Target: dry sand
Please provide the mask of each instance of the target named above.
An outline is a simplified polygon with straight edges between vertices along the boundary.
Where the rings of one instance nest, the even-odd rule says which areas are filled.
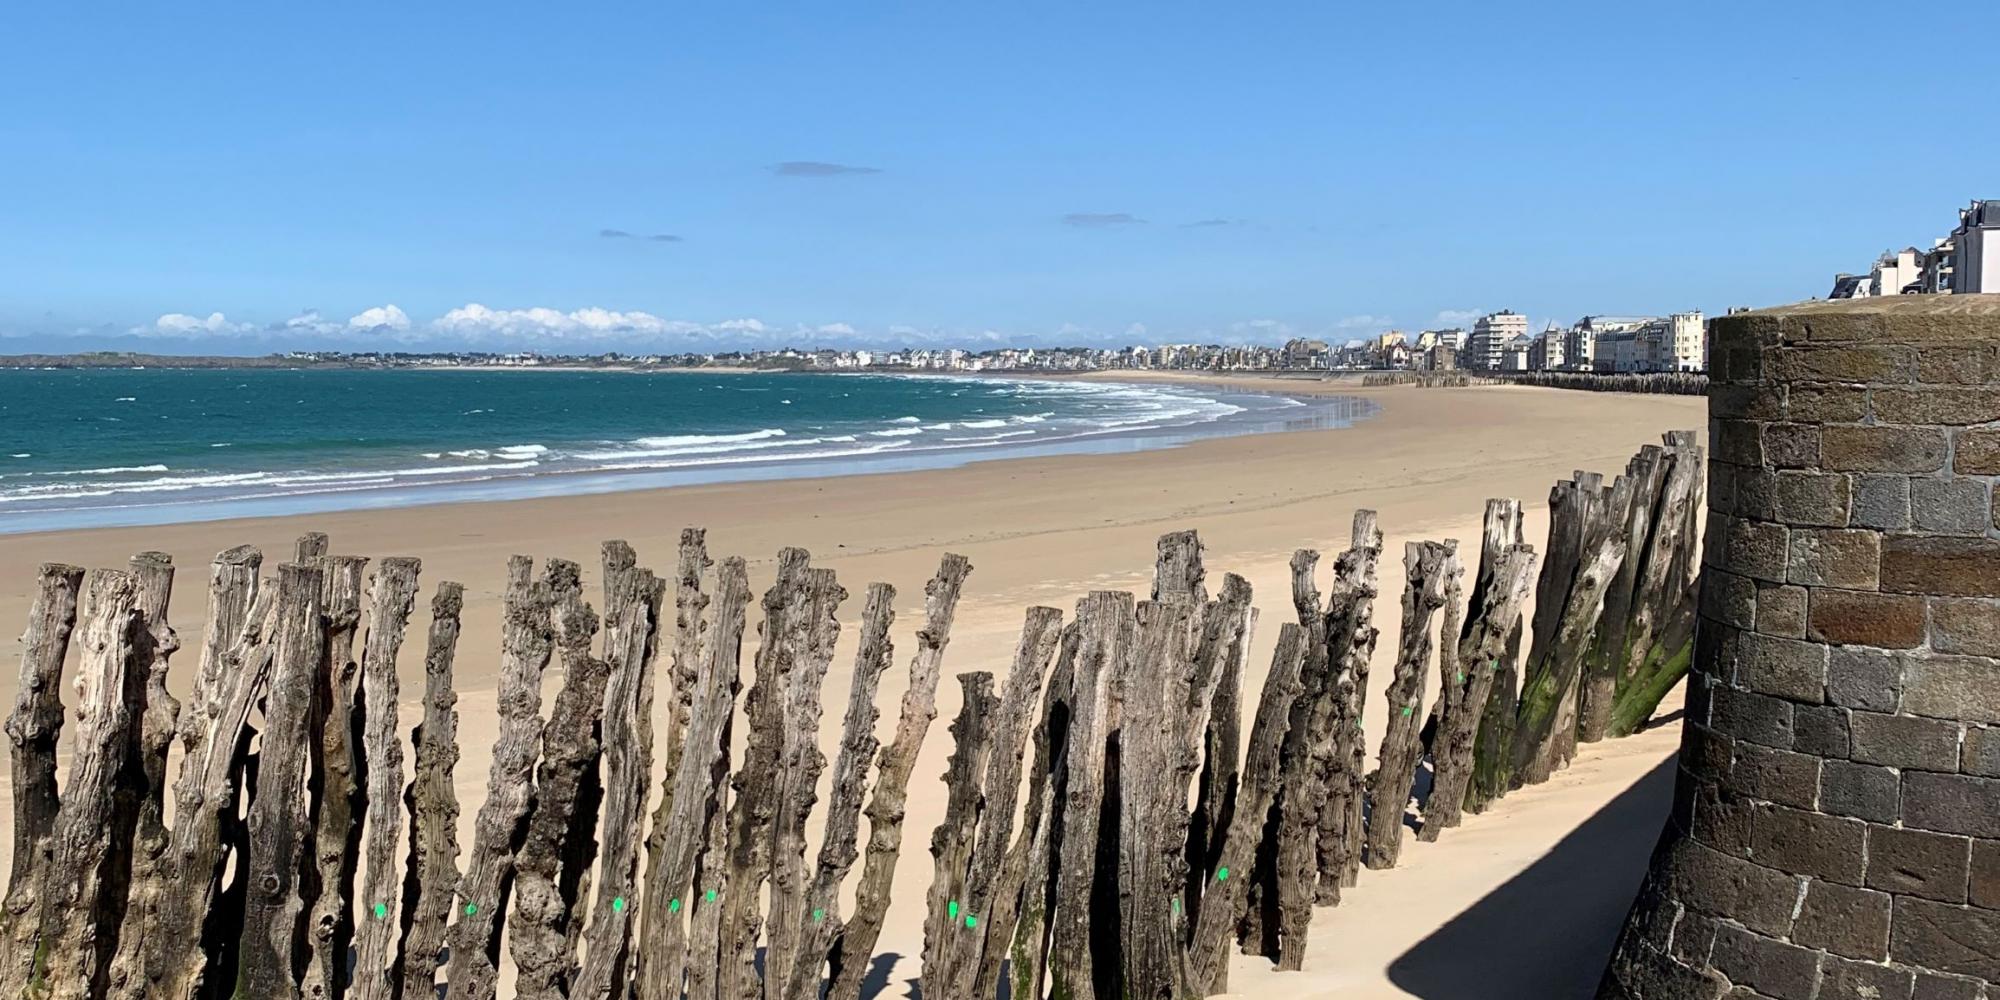
[[[1509,495],[1527,502],[1529,540],[1541,544],[1549,485],[1579,468],[1616,473],[1634,450],[1671,428],[1704,428],[1704,400],[1501,387],[1436,390],[1243,377],[1204,380],[1240,388],[1349,393],[1378,401],[1379,415],[1353,428],[1208,440],[1169,450],[980,462],[954,469],[247,520],[0,536],[0,622],[24,622],[35,565],[46,560],[115,567],[137,550],[165,550],[182,570],[170,617],[189,638],[203,621],[207,561],[229,545],[255,543],[275,566],[303,530],[328,531],[336,552],[421,557],[425,584],[458,579],[468,588],[457,674],[464,755],[457,772],[466,846],[489,764],[500,589],[509,553],[578,559],[593,590],[599,541],[624,537],[654,569],[670,573],[680,527],[707,526],[710,554],[748,557],[754,590],[762,591],[780,546],[804,545],[847,586],[842,645],[830,676],[822,745],[834,751],[865,583],[882,579],[898,587],[897,662],[882,684],[883,735],[892,727],[927,581],[943,551],[964,552],[974,565],[945,660],[946,674],[982,668],[1003,676],[1025,606],[1044,603],[1067,611],[1089,589],[1145,589],[1159,533],[1199,528],[1212,581],[1234,571],[1251,581],[1264,614],[1245,687],[1255,692],[1289,602],[1287,562],[1294,548],[1315,547],[1328,557],[1345,546],[1354,509],[1376,508],[1387,536],[1376,677],[1393,652],[1403,541],[1454,536],[1476,549],[1484,498]],[[1587,998],[1665,812],[1677,725],[1624,741],[1592,748],[1550,784],[1518,793],[1435,844],[1410,845],[1397,871],[1366,874],[1343,906],[1316,915],[1305,973],[1276,974],[1261,960],[1237,958],[1231,985],[1246,996]],[[903,996],[916,975],[930,832],[943,813],[942,775],[959,691],[948,675],[914,781],[896,897],[878,952],[901,954],[883,996]],[[404,729],[415,720],[427,599],[421,599],[404,654]],[[178,656],[175,675],[183,687],[196,654],[191,647]],[[10,702],[16,677],[2,670],[0,697]],[[0,820],[0,855],[12,825]]]

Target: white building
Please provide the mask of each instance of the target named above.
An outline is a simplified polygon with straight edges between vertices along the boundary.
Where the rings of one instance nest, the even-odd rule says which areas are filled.
[[[1960,212],[1960,223],[1948,239],[1954,248],[1950,275],[1951,291],[1959,294],[1989,292],[2000,292],[2000,200],[1976,200]]]
[[[1615,373],[1706,370],[1706,343],[1704,318],[1699,311],[1690,311],[1644,321],[1635,325],[1622,324],[1595,337],[1594,370]]]
[[[1503,356],[1507,344],[1517,339],[1525,346],[1528,339],[1527,317],[1505,310],[1479,318],[1475,324],[1459,362],[1469,369],[1502,370]]]
[[[1555,371],[1565,369],[1567,360],[1566,348],[1568,339],[1567,332],[1552,325],[1533,339],[1529,349],[1528,364],[1531,371]]]

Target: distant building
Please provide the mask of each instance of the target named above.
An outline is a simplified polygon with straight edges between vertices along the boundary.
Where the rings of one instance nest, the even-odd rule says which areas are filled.
[[[1508,339],[1501,347],[1501,359],[1497,369],[1512,372],[1522,372],[1530,370],[1530,353],[1533,340],[1525,332]]]
[[[1488,370],[1504,370],[1504,355],[1509,344],[1517,339],[1522,342],[1524,351],[1527,338],[1527,317],[1508,310],[1480,317],[1475,324],[1462,353],[1461,360],[1465,367]]]
[[[1288,367],[1303,368],[1324,367],[1329,351],[1329,346],[1325,341],[1300,338],[1294,338],[1286,343],[1282,350],[1285,362]]]
[[[1700,311],[1689,311],[1635,323],[1606,324],[1609,329],[1594,338],[1593,367],[1595,371],[1620,373],[1706,370],[1705,323]]]
[[[1950,277],[1951,292],[1960,294],[1989,292],[2000,292],[2000,200],[1976,200],[1966,209],[1960,210],[1960,223],[1946,241],[1954,246]]]
[[[1557,328],[1553,324],[1535,337],[1530,346],[1528,364],[1530,371],[1556,371],[1566,368],[1566,332]]]
[[[1435,344],[1425,352],[1426,368],[1433,371],[1446,371],[1455,370],[1459,367],[1457,348],[1441,342]]]

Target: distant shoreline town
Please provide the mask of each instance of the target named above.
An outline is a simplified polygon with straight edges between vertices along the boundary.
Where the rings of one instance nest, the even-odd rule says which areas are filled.
[[[1127,370],[1258,372],[1474,371],[1493,372],[1552,371],[1618,373],[1700,371],[1705,368],[1705,321],[1698,310],[1664,317],[1587,317],[1567,327],[1552,326],[1530,336],[1526,316],[1505,309],[1479,318],[1470,328],[1433,329],[1410,334],[1397,330],[1336,345],[1320,339],[1294,338],[1277,346],[1176,344],[1117,348],[1004,348],[976,352],[947,348],[861,349],[774,349],[736,352],[635,354],[623,353],[300,351],[258,356],[186,356],[104,351],[87,353],[0,355],[0,368],[417,369],[568,369],[643,371],[691,370],[1010,373],[1072,373]]]

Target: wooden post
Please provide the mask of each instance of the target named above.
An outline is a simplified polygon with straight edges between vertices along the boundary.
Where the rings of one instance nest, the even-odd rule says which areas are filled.
[[[1022,835],[1010,851],[1007,863],[1011,872],[1018,872],[1018,889],[1002,890],[995,908],[997,922],[1015,924],[1008,953],[1010,957],[1009,996],[1040,998],[1044,993],[1049,947],[1048,918],[1053,909],[1055,886],[1054,859],[1066,797],[1068,736],[1075,695],[1075,664],[1082,634],[1074,621],[1063,629],[1058,658],[1044,695],[1041,717],[1033,737],[1035,756],[1028,780],[1029,797],[1023,809]],[[991,997],[998,982],[998,955],[983,963],[975,996]]]
[[[23,652],[14,710],[7,720],[6,731],[11,742],[11,782],[13,817],[12,864],[0,930],[0,996],[17,997],[25,990],[32,975],[48,869],[60,805],[57,784],[57,748],[65,717],[60,687],[63,665],[76,623],[83,568],[47,562],[39,568],[36,595],[23,641]]]
[[[1336,747],[1336,766],[1344,769],[1346,816],[1337,824],[1327,822],[1327,812],[1342,805],[1331,793],[1325,798],[1321,824],[1320,875],[1315,901],[1323,905],[1339,902],[1338,889],[1328,877],[1331,861],[1338,861],[1338,888],[1355,885],[1363,854],[1366,760],[1367,751],[1363,722],[1370,665],[1380,632],[1373,624],[1373,605],[1378,593],[1378,565],[1384,543],[1374,510],[1358,510],[1353,519],[1350,547],[1336,560],[1336,590],[1329,604],[1328,640],[1341,707],[1332,731]],[[1342,835],[1337,849],[1329,852],[1324,838],[1335,829]]]
[[[1302,692],[1299,675],[1306,653],[1307,638],[1304,628],[1295,622],[1283,623],[1252,726],[1243,772],[1230,822],[1217,840],[1216,865],[1204,893],[1190,946],[1190,984],[1197,995],[1209,995],[1227,990],[1229,944],[1247,909],[1249,872],[1264,837],[1285,766],[1281,753],[1292,717],[1291,708]]]
[[[400,969],[400,999],[434,1000],[436,973],[459,881],[457,823],[460,810],[452,778],[459,755],[453,669],[463,601],[463,586],[450,580],[440,584],[433,598],[425,664],[426,679],[422,720],[411,736],[415,758],[414,775],[404,795],[404,805],[410,816],[410,842],[398,925],[400,933],[392,976]]]
[[[1345,800],[1344,755],[1333,732],[1344,709],[1327,643],[1328,618],[1313,578],[1320,554],[1313,550],[1298,550],[1291,559],[1293,605],[1302,634],[1301,694],[1292,703],[1281,756],[1294,764],[1282,774],[1275,802],[1274,836],[1263,838],[1251,875],[1250,901],[1242,932],[1245,943],[1253,952],[1283,963],[1285,934],[1308,921],[1316,874],[1322,870],[1337,895],[1340,845],[1344,844]]]
[[[760,906],[764,883],[771,876],[774,850],[773,837],[781,796],[781,771],[786,740],[786,700],[795,664],[804,659],[809,627],[808,556],[804,549],[787,547],[779,553],[776,580],[764,597],[759,649],[754,663],[755,681],[745,699],[744,717],[748,727],[744,763],[732,778],[733,799],[729,815],[728,891],[722,902],[720,960],[716,990],[723,1000],[748,1000],[759,992],[755,962],[762,921]]]
[[[1400,854],[1406,810],[1423,748],[1420,738],[1426,717],[1423,701],[1433,643],[1431,623],[1437,611],[1450,600],[1452,607],[1447,613],[1453,637],[1458,633],[1456,600],[1462,571],[1454,541],[1406,543],[1406,584],[1403,595],[1399,653],[1384,694],[1388,716],[1386,732],[1378,755],[1379,765],[1370,782],[1365,864],[1375,870],[1394,868]],[[1449,658],[1454,665],[1457,659],[1455,649]]]
[[[935,873],[926,893],[927,906],[920,965],[920,989],[923,996],[949,998],[956,957],[969,944],[964,932],[978,929],[979,912],[968,907],[967,900],[982,791],[993,750],[993,733],[999,700],[993,693],[993,675],[985,670],[958,674],[962,694],[960,711],[949,728],[954,747],[944,777],[947,795],[945,816],[933,833],[931,847]]]
[[[1625,554],[1624,525],[1609,518],[1610,498],[1597,474],[1579,472],[1573,480],[1556,486],[1551,495],[1550,563],[1545,564],[1537,601],[1550,600],[1550,606],[1536,608],[1535,641],[1523,680],[1512,749],[1512,783],[1518,785],[1545,782],[1565,759],[1565,747],[1573,745],[1582,662],[1602,610],[1604,592]]]
[[[505,912],[513,877],[516,853],[524,835],[533,796],[532,780],[543,728],[540,712],[542,674],[554,649],[553,586],[531,583],[532,561],[524,555],[510,558],[505,598],[498,698],[499,723],[486,795],[475,822],[474,844],[459,889],[460,906],[452,928],[448,977],[448,1000],[485,1000],[494,996]]]
[[[185,933],[153,935],[147,973],[160,997],[187,998],[204,989],[221,991],[237,971],[222,961],[239,939],[240,920],[223,920],[212,908],[220,897],[225,827],[234,830],[232,852],[239,870],[246,862],[242,825],[237,820],[251,726],[249,722],[270,677],[279,630],[276,586],[256,581],[262,555],[248,547],[223,552],[212,566],[209,627],[202,657],[202,673],[214,686],[199,678],[183,726],[184,755],[177,784],[175,823],[167,855],[171,884],[163,899],[161,926],[185,928]],[[207,982],[211,974],[225,982]]]
[[[363,737],[366,784],[367,864],[361,897],[362,919],[357,942],[352,994],[358,1000],[393,1000],[401,983],[393,966],[396,929],[391,917],[400,912],[395,863],[401,838],[400,796],[403,784],[403,755],[398,723],[399,684],[397,662],[418,587],[419,561],[408,557],[388,557],[379,565],[371,587],[369,616],[361,666]]]
[[[1257,610],[1250,605],[1252,593],[1249,583],[1236,574],[1226,574],[1220,599],[1207,603],[1202,612],[1202,633],[1195,652],[1195,673],[1189,694],[1187,739],[1189,755],[1182,765],[1200,769],[1193,810],[1189,818],[1187,853],[1190,868],[1182,902],[1185,919],[1191,926],[1198,921],[1202,894],[1219,861],[1217,854],[1221,839],[1232,820],[1241,762],[1241,673],[1254,631]],[[1197,718],[1202,720],[1199,741],[1195,740]]]
[[[258,768],[257,792],[249,802],[244,929],[237,994],[248,997],[298,996],[301,970],[294,962],[294,949],[305,905],[300,893],[300,875],[311,860],[307,850],[307,757],[314,687],[328,644],[322,592],[326,573],[318,564],[289,563],[279,567],[274,660],[265,711],[266,722]]]
[[[1075,663],[1074,700],[1067,744],[1065,796],[1062,805],[1062,838],[1055,866],[1055,898],[1049,922],[1052,933],[1048,967],[1054,997],[1093,1000],[1097,995],[1093,943],[1093,903],[1095,899],[1101,813],[1104,803],[1114,685],[1122,659],[1129,654],[1135,629],[1133,596],[1125,592],[1095,592],[1079,603],[1076,619],[1080,638]]]
[[[1635,594],[1628,633],[1628,647],[1607,732],[1615,736],[1628,735],[1642,727],[1668,691],[1686,674],[1691,658],[1694,613],[1694,526],[1702,495],[1702,450],[1694,444],[1691,431],[1666,434],[1668,463]]]
[[[1182,906],[1186,885],[1187,795],[1185,764],[1190,671],[1189,620],[1196,606],[1189,600],[1142,602],[1137,609],[1136,647],[1121,661],[1122,717],[1119,735],[1120,808],[1118,886],[1123,996],[1174,999],[1189,997],[1185,922]]]
[[[827,761],[818,748],[824,678],[832,660],[839,633],[838,608],[847,596],[831,569],[808,569],[802,617],[797,624],[802,635],[792,653],[794,660],[783,706],[785,735],[777,786],[778,796],[773,839],[772,881],[763,976],[778,994],[792,981],[794,964],[799,960],[806,909],[807,880],[805,828],[817,799],[817,783]]]
[[[663,736],[664,762],[660,796],[646,839],[647,871],[641,905],[640,944],[635,953],[634,988],[640,1000],[658,1000],[659,980],[651,974],[651,966],[661,952],[667,925],[684,926],[685,917],[679,913],[686,884],[669,893],[661,881],[668,875],[663,856],[667,828],[674,811],[674,790],[679,779],[687,729],[698,683],[698,665],[702,661],[704,614],[710,599],[703,589],[703,580],[713,563],[706,553],[704,528],[686,528],[681,532],[675,580],[675,617],[671,657],[673,699],[668,712],[667,730]],[[679,978],[674,979],[674,991],[680,990]]]
[[[593,1000],[624,999],[629,975],[631,930],[638,902],[637,865],[651,768],[653,676],[664,584],[649,571],[638,570],[623,574],[628,596],[618,603],[620,618],[607,629],[606,653],[612,670],[604,703],[603,737],[605,768],[603,815],[604,845],[599,865],[600,877],[589,926],[585,962],[572,994]],[[606,543],[606,567],[614,564],[615,543]]]
[[[111,863],[117,876],[108,889],[121,911],[116,949],[108,974],[108,997],[146,997],[148,937],[157,933],[167,888],[169,832],[164,822],[167,756],[177,731],[181,705],[166,689],[170,658],[180,643],[167,618],[175,572],[170,557],[161,552],[143,552],[132,557],[128,567],[138,582],[141,630],[135,638],[135,665],[127,680],[127,706],[138,713],[128,757],[117,780],[120,803],[115,840],[129,842],[132,853]]]
[[[1660,489],[1666,469],[1666,453],[1657,445],[1646,445],[1628,462],[1622,480],[1629,485],[1623,496],[1614,496],[1610,515],[1625,535],[1628,555],[1607,587],[1604,609],[1586,657],[1579,709],[1579,739],[1591,743],[1607,737],[1619,682],[1624,678],[1627,631],[1653,524]]]
[[[1511,768],[1511,749],[1518,702],[1520,652],[1524,630],[1524,622],[1517,620],[1501,647],[1475,739],[1472,784],[1465,801],[1465,810],[1477,814],[1508,791]],[[1515,545],[1525,545],[1524,528],[1517,512],[1513,527]]]
[[[799,931],[800,948],[789,979],[778,996],[790,1000],[817,1000],[827,959],[841,925],[839,910],[840,887],[859,855],[857,844],[867,773],[880,744],[873,731],[879,714],[874,701],[880,677],[890,665],[894,648],[888,633],[894,617],[894,587],[885,583],[872,583],[868,587],[839,753],[835,761],[824,833],[813,877],[805,895]]]
[[[552,1000],[569,996],[575,961],[570,926],[578,911],[587,849],[582,842],[593,838],[596,830],[596,770],[601,749],[598,730],[604,707],[609,664],[590,653],[599,624],[596,613],[582,600],[576,563],[550,559],[547,572],[554,593],[557,655],[565,676],[543,731],[543,746],[526,833],[516,854],[512,909],[508,921],[510,951],[517,973],[515,991],[524,1000]]]
[[[1050,607],[1030,607],[1026,615],[993,730],[992,747],[978,819],[978,831],[970,854],[961,914],[973,918],[947,934],[949,971],[943,995],[991,997],[999,966],[1011,938],[1026,855],[1010,851],[1023,768],[1023,754],[1045,678],[1061,634],[1062,612]],[[994,978],[982,993],[976,986],[989,964]]]
[[[889,903],[896,862],[900,854],[909,778],[928,730],[936,715],[935,696],[942,660],[959,596],[972,564],[963,556],[947,553],[926,589],[926,621],[917,636],[918,648],[910,667],[910,681],[902,700],[895,735],[879,759],[876,784],[866,812],[870,822],[870,836],[861,878],[856,888],[855,916],[842,930],[830,962],[831,980],[827,1000],[857,1000]]]
[[[657,948],[642,948],[645,958],[637,992],[641,1000],[677,1000],[682,995],[684,974],[689,978],[688,992],[694,993],[688,960],[689,932],[683,910],[693,909],[699,901],[689,893],[703,845],[709,841],[711,827],[720,824],[720,798],[727,786],[730,726],[739,682],[741,644],[750,594],[745,563],[739,558],[728,558],[718,566],[714,623],[701,650],[704,658],[691,699],[691,712],[671,798],[672,811],[657,836],[661,845],[648,880],[648,892],[662,896],[656,941]],[[713,958],[704,966],[696,963],[697,974],[714,978]],[[684,622],[680,643],[689,634]],[[687,609],[684,589],[680,607]]]
[[[365,811],[365,779],[355,745],[355,690],[358,671],[352,648],[360,627],[365,558],[357,556],[325,556],[320,558],[327,571],[323,586],[328,633],[327,651],[316,679],[316,691],[308,731],[313,765],[309,771],[308,804],[313,862],[300,878],[300,894],[308,909],[308,953],[302,988],[306,997],[333,1000],[344,995],[353,930],[352,897],[360,825],[355,816]]]
[[[1443,830],[1459,824],[1473,777],[1475,744],[1509,634],[1516,630],[1534,578],[1535,555],[1532,547],[1514,543],[1520,516],[1519,501],[1498,499],[1488,500],[1478,574],[1462,630],[1450,627],[1450,617],[1440,639],[1441,650],[1452,650],[1452,663],[1444,667],[1432,753],[1434,764],[1432,792],[1424,808],[1418,840],[1435,842]],[[1447,614],[1457,607],[1457,595],[1447,595]]]

